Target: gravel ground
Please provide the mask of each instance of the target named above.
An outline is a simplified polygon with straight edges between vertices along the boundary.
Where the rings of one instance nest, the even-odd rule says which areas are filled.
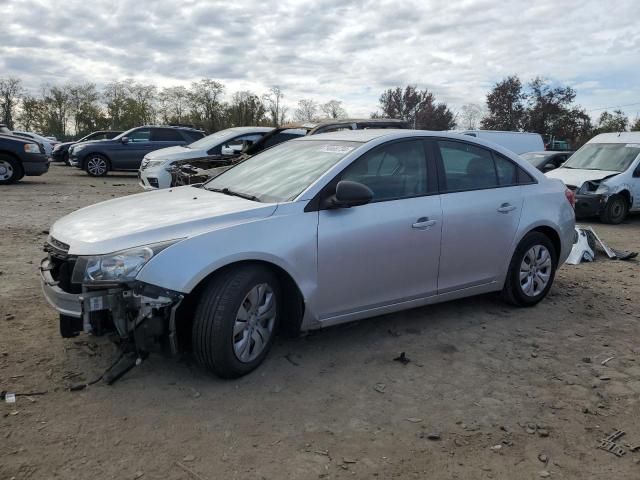
[[[490,295],[403,312],[324,330],[296,339],[279,339],[264,365],[249,376],[231,382],[217,379],[194,365],[154,355],[112,387],[100,383],[78,392],[68,392],[68,386],[96,378],[113,359],[116,352],[105,339],[82,336],[65,341],[58,336],[57,316],[41,296],[37,270],[47,229],[54,220],[85,205],[140,191],[133,173],[92,179],[80,171],[54,164],[48,174],[0,189],[0,390],[19,392],[47,391],[42,396],[18,397],[16,404],[0,403],[0,479],[255,479],[360,478],[559,479],[640,479],[640,453],[629,450],[621,458],[597,448],[599,440],[617,428],[627,432],[619,443],[640,446],[640,324],[638,262],[609,261],[600,256],[595,263],[561,268],[549,297],[533,309],[515,309]],[[640,217],[635,217],[617,227],[593,224],[600,236],[616,248],[640,251]],[[393,361],[403,351],[410,362]]]

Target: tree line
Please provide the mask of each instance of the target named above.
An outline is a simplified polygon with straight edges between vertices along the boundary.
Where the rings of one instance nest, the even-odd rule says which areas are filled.
[[[277,85],[261,96],[251,91],[238,91],[227,95],[225,84],[208,78],[193,82],[188,86],[159,87],[128,79],[110,82],[99,88],[93,83],[84,83],[42,86],[37,94],[26,92],[19,78],[0,78],[0,122],[14,128],[34,131],[64,139],[102,129],[126,130],[144,124],[174,124],[191,125],[210,133],[233,126],[254,125],[276,126],[291,122],[313,122],[323,119],[345,118],[347,114],[342,101],[334,99],[322,104],[311,99],[300,99],[291,111],[284,102],[285,93]],[[487,94],[485,105],[465,104],[456,113],[444,102],[437,101],[433,92],[411,85],[387,89],[379,97],[378,109],[371,114],[371,118],[394,118],[406,120],[413,128],[431,130],[472,129],[478,128],[498,130],[535,132],[558,139],[567,140],[577,147],[596,134],[611,131],[640,130],[640,117],[632,121],[620,110],[602,112],[595,123],[585,109],[575,104],[576,92],[572,87],[552,84],[538,76],[524,84],[516,74],[496,83]]]

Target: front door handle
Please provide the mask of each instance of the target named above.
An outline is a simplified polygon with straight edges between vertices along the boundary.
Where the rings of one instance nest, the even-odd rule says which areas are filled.
[[[508,213],[516,209],[516,207],[508,203],[504,203],[496,210],[500,213]]]
[[[427,229],[437,223],[436,220],[431,220],[430,221],[428,217],[420,217],[416,222],[412,224],[412,228],[419,229]]]

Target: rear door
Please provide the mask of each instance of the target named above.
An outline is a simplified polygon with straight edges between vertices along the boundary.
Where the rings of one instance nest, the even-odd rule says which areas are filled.
[[[356,160],[335,179],[326,195],[332,194],[338,181],[349,180],[367,185],[374,193],[373,201],[369,204],[348,208],[320,210],[318,226],[318,265],[319,313],[321,321],[396,303],[435,295],[437,291],[437,276],[440,251],[440,233],[442,224],[440,198],[437,193],[436,170],[432,158],[428,162],[424,142],[419,138],[388,143],[374,148]]]
[[[494,282],[504,270],[509,252],[518,227],[523,201],[521,189],[518,185],[518,167],[508,159],[489,150],[466,142],[441,139],[435,143],[438,162],[443,215],[442,244],[437,291],[441,294]]]
[[[150,151],[156,150],[173,146],[184,145],[188,143],[179,130],[172,128],[153,128],[151,131],[151,140]]]

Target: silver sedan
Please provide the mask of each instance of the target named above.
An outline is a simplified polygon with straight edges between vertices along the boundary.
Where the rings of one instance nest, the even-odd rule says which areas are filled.
[[[575,223],[571,192],[559,181],[550,179],[508,150],[475,138],[446,133],[403,130],[366,130],[337,132],[306,137],[278,145],[239,164],[204,185],[183,187],[120,198],[85,208],[54,223],[41,269],[44,295],[61,314],[61,333],[70,337],[82,330],[99,334],[113,329],[135,352],[146,352],[165,344],[175,353],[191,349],[200,363],[223,377],[236,377],[252,371],[265,359],[277,330],[308,330],[487,292],[499,292],[512,304],[529,308],[544,298],[552,286],[557,266],[563,264],[572,247]]]

